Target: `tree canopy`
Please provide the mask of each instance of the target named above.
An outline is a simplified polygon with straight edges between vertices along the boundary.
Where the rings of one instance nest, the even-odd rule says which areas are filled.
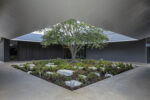
[[[53,45],[55,44],[59,44],[64,46],[68,46],[71,52],[73,60],[74,59],[75,59],[77,53],[82,47],[86,45],[87,47],[96,48],[103,48],[108,40],[107,36],[103,34],[103,30],[100,28],[87,24],[83,22],[78,21],[73,19],[70,19],[61,23],[59,23],[50,27],[49,30],[45,31],[45,33],[43,37],[42,36],[43,40],[41,44],[45,46]]]

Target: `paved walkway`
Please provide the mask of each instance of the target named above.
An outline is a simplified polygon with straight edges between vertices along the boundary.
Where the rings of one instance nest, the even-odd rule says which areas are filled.
[[[0,63],[0,100],[150,100],[150,68],[148,65],[139,67],[130,71],[121,74],[105,80],[96,83],[80,89],[73,91],[68,90],[41,79],[25,73],[19,70],[15,69],[9,66],[13,63]]]

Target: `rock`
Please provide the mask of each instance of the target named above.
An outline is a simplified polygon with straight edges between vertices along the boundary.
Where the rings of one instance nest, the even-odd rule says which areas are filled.
[[[122,69],[119,67],[117,67],[117,69]]]
[[[82,70],[84,68],[82,67],[78,67],[78,69]]]
[[[101,67],[102,71],[105,71],[105,67]]]
[[[73,67],[74,69],[78,69],[77,68],[82,70],[84,68],[82,67],[78,66],[80,67],[74,66]]]
[[[30,74],[33,72],[31,71],[26,72],[29,74]]]
[[[24,68],[26,66],[22,65],[19,65],[20,68]]]
[[[113,63],[112,66],[113,67],[117,67],[117,64]]]
[[[50,65],[50,67],[57,67],[57,65]]]
[[[29,69],[31,70],[35,67],[32,66],[30,66]]]
[[[35,64],[30,64],[28,65],[30,70],[32,70],[35,66]]]
[[[98,69],[95,67],[89,67],[89,69],[96,70]]]
[[[138,67],[134,64],[133,67],[134,68]]]
[[[105,65],[104,64],[100,64],[100,67],[105,67]]]
[[[35,67],[35,64],[29,64],[29,67]]]
[[[103,64],[100,64],[100,66],[103,66]]]
[[[95,75],[99,77],[101,76],[100,73],[96,72],[95,71]]]
[[[54,63],[47,63],[50,65],[54,65]]]
[[[83,78],[86,79],[88,77],[84,75],[79,75]]]
[[[113,75],[111,74],[106,73],[105,76],[106,77],[113,77]]]
[[[72,76],[74,71],[70,70],[67,70],[63,69],[62,70],[58,70],[57,73],[61,75],[68,76]]]
[[[45,65],[45,66],[49,67],[54,65],[54,63],[49,63]]]
[[[37,72],[39,73],[39,77],[43,76],[42,75],[41,72]]]
[[[50,75],[54,74],[54,72],[46,72],[46,74]]]
[[[72,88],[78,87],[82,85],[82,82],[80,82],[76,80],[72,80],[70,81],[65,81],[65,85]]]
[[[76,67],[78,66],[73,66],[74,69],[78,68]]]
[[[47,64],[44,66],[49,67],[57,67],[57,65]]]
[[[50,67],[50,65],[48,64],[44,65],[47,67]]]

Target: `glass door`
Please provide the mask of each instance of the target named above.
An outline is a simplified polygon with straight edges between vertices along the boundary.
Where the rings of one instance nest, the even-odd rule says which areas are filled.
[[[86,48],[84,46],[77,54],[76,58],[79,59],[85,59],[86,57]],[[65,59],[71,59],[71,55],[70,51],[68,47],[64,46],[63,49],[64,60]]]

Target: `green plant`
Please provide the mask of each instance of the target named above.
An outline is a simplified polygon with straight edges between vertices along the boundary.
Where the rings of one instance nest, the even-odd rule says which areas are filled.
[[[19,66],[17,65],[10,65],[15,68],[19,68]]]
[[[92,80],[95,76],[95,73],[94,72],[90,72],[87,76],[88,80]]]
[[[38,67],[38,65],[42,66],[46,66],[44,65],[50,62],[50,60],[40,60],[38,61],[33,61],[32,63],[37,65]]]
[[[10,55],[10,60],[16,60],[17,58],[17,56],[13,55],[11,57]]]
[[[96,64],[96,60],[92,59],[90,60],[83,60],[84,65],[85,64],[94,65]]]
[[[117,66],[123,69],[124,68],[127,66],[123,63],[121,61],[120,64],[119,62]]]
[[[50,80],[55,81],[56,81],[59,76],[56,72],[55,74],[51,74],[50,76]]]
[[[87,80],[86,79],[85,77],[84,79],[82,75],[78,75],[78,80],[83,83],[86,83]]]
[[[72,69],[73,68],[70,64],[66,63],[62,64],[60,64],[59,67],[61,69]]]
[[[75,65],[79,67],[83,66],[84,64],[81,62],[77,62]]]
[[[97,60],[99,61],[93,60],[89,60],[77,59],[78,62],[76,63],[70,63],[71,60],[55,59],[49,59],[51,60],[41,61],[34,61],[30,63],[23,64],[23,66],[17,65],[12,65],[13,67],[21,70],[26,72],[31,71],[32,71],[31,74],[46,80],[54,83],[61,86],[66,87],[65,85],[65,81],[76,80],[77,80],[83,83],[81,87],[85,86],[98,81],[104,79],[104,75],[107,73],[114,75],[116,75],[120,73],[128,70],[133,69],[133,68],[132,64],[117,63],[109,62],[111,61]],[[58,70],[61,69],[73,70],[74,72],[72,76],[67,76],[61,75],[57,73],[57,69]],[[53,63],[58,66],[50,67],[44,66],[49,63]],[[29,64],[33,64],[31,63],[35,64],[35,67],[32,69],[29,68]],[[90,67],[95,67],[98,69],[96,70],[90,70],[89,66]],[[96,75],[96,73],[100,73],[100,76]],[[47,73],[47,72],[53,72],[48,74]],[[67,88],[71,89],[68,87],[67,87]],[[83,76],[84,75],[86,76]]]
[[[52,59],[51,62],[52,62],[56,65],[65,64],[65,61],[62,59]]]
[[[54,71],[55,72],[60,68],[56,67],[51,67],[47,68],[44,68],[50,71]]]
[[[62,81],[56,80],[55,82],[56,84],[61,86],[65,86],[65,83]]]
[[[24,68],[19,67],[19,65],[12,65],[12,67],[19,69],[26,72],[29,71],[27,69],[23,67]]]

